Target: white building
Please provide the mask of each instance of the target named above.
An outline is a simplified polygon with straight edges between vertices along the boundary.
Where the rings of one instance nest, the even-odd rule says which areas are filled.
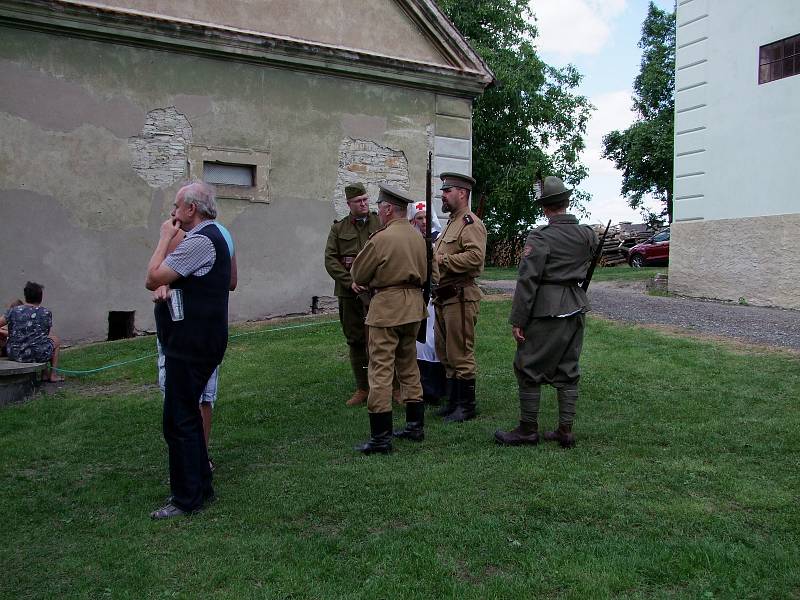
[[[800,309],[800,194],[797,189],[800,172],[800,0],[679,0],[677,7],[677,43],[675,97],[675,147],[674,218],[671,241],[670,290],[681,294]]]

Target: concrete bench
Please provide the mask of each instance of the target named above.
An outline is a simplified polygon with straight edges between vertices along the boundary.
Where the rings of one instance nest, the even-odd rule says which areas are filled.
[[[0,406],[21,402],[31,395],[40,382],[40,373],[47,368],[47,363],[22,363],[10,360],[3,356],[0,360]]]

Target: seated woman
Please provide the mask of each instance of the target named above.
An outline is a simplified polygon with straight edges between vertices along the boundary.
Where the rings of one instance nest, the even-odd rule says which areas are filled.
[[[21,362],[50,362],[50,368],[45,376],[45,380],[51,382],[63,381],[63,377],[59,377],[56,372],[60,343],[57,337],[50,333],[52,325],[52,315],[50,311],[41,305],[43,294],[43,286],[33,282],[27,282],[24,291],[25,303],[8,309],[3,317],[0,317],[0,327],[8,324],[8,338],[6,348],[9,359]]]

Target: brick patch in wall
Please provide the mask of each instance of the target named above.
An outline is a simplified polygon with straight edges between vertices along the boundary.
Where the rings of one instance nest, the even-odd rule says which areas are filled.
[[[359,140],[348,137],[343,139],[339,149],[337,180],[333,196],[334,207],[339,218],[345,216],[349,211],[344,194],[344,189],[349,183],[364,182],[370,197],[371,208],[374,210],[379,191],[378,184],[383,183],[408,191],[410,185],[408,162],[403,151],[393,149],[368,140]]]
[[[186,176],[187,160],[187,148],[192,138],[192,128],[186,116],[179,112],[173,107],[154,109],[148,113],[141,135],[129,138],[128,143],[132,158],[131,164],[138,175],[154,188],[163,188]]]

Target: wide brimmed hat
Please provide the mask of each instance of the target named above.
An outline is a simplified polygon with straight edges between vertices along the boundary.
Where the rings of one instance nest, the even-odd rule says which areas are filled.
[[[381,183],[378,188],[380,190],[377,203],[386,202],[401,208],[407,208],[408,205],[416,201],[416,199],[412,197],[406,192]]]
[[[358,182],[356,183],[348,184],[344,190],[347,201],[355,197],[361,196],[367,194],[366,189],[363,183]]]
[[[546,176],[541,186],[541,192],[540,196],[536,198],[537,202],[543,205],[557,204],[565,200],[569,199],[573,190],[567,189],[563,182],[560,178],[553,176]]]
[[[442,185],[440,189],[443,190],[453,187],[457,187],[469,190],[472,190],[476,184],[476,180],[470,176],[463,174],[452,172],[442,172],[439,176],[442,181]]]

